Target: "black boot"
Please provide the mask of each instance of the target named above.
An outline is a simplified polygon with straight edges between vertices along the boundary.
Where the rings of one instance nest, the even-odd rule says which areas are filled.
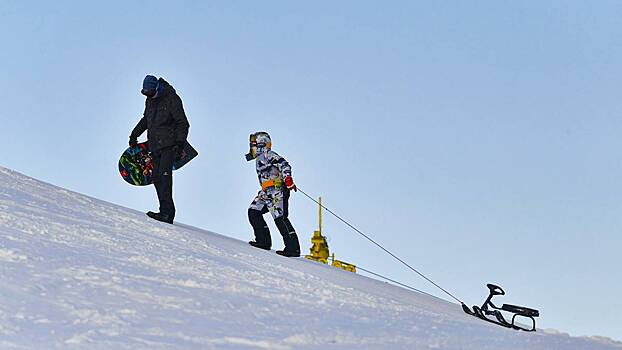
[[[174,217],[171,215],[163,213],[157,212],[159,213],[155,213],[150,211],[146,213],[146,215],[155,220],[171,224],[173,224]]]
[[[249,241],[248,243],[252,246],[258,248],[266,250],[270,250],[272,246],[264,244],[254,241]]]
[[[282,251],[277,251],[276,253],[283,256],[292,257],[300,257],[300,247],[298,238],[296,233],[291,223],[287,217],[280,217],[275,219],[275,223],[281,234],[284,242],[285,247]]]
[[[300,257],[300,248],[298,238],[295,232],[283,237],[285,242],[285,248],[282,250],[276,252],[277,254],[288,257]]]
[[[271,250],[271,238],[269,229],[267,224],[263,218],[262,212],[254,209],[248,209],[248,217],[254,231],[255,239],[254,241],[250,241],[249,244],[255,247],[266,250]]]
[[[282,256],[289,257],[300,257],[300,251],[289,251],[286,249],[284,250],[280,250],[276,251],[277,254]]]

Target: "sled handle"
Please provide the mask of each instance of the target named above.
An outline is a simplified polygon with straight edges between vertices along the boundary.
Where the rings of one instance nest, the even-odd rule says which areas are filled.
[[[505,295],[505,294],[504,290],[500,287],[496,285],[488,283],[487,286],[489,288],[491,296],[492,295]]]

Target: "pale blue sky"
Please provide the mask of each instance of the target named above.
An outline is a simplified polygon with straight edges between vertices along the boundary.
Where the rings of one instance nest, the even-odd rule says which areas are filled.
[[[618,1],[458,1],[426,2],[317,1],[306,3],[283,1],[143,1],[139,2],[0,1],[0,57],[3,149],[0,165],[67,188],[142,211],[157,209],[154,189],[128,186],[117,174],[117,160],[145,106],[139,88],[146,73],[164,77],[179,91],[191,124],[189,139],[201,156],[176,174],[174,190],[179,221],[245,240],[253,237],[245,212],[258,188],[254,165],[244,160],[249,132],[270,131],[275,149],[292,163],[295,182],[309,194],[323,195],[325,204],[470,305],[483,302],[487,282],[499,283],[510,295],[498,301],[541,308],[540,327],[561,329],[575,335],[601,334],[622,340],[622,283],[620,279],[622,168],[618,155],[621,146],[622,3]],[[336,220],[326,216],[324,230],[337,257],[445,297]],[[291,219],[306,251],[316,220],[316,205],[297,193],[291,199]],[[281,237],[269,219],[277,246]]]

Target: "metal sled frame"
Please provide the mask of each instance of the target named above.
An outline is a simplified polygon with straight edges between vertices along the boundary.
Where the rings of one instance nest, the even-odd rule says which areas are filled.
[[[539,311],[537,310],[525,307],[508,304],[504,304],[500,307],[498,307],[492,303],[493,296],[500,295],[505,295],[504,291],[501,287],[491,284],[486,284],[490,291],[487,298],[481,307],[473,306],[473,311],[463,303],[462,307],[465,312],[470,315],[475,316],[486,321],[497,324],[503,327],[532,332],[536,330],[534,317],[539,317]],[[517,316],[519,316],[531,319],[532,323],[531,328],[524,328],[516,324],[515,320]],[[505,311],[513,314],[511,322],[507,321],[499,310]],[[486,316],[495,316],[495,320]]]

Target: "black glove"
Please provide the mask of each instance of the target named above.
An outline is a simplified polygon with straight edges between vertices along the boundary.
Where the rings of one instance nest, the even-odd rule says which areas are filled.
[[[136,137],[130,136],[129,142],[129,146],[132,148],[136,147],[138,143]]]
[[[173,150],[175,153],[176,159],[181,159],[181,158],[183,154],[185,143],[185,141],[178,141],[173,148]]]

